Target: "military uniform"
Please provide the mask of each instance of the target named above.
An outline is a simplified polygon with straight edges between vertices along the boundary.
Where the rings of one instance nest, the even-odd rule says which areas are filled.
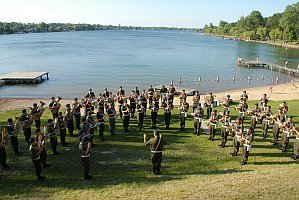
[[[200,98],[200,94],[199,96],[197,92],[195,96],[194,94],[192,101],[193,99],[193,113],[194,111],[199,104]]]
[[[253,130],[250,130],[244,137],[244,139],[242,139],[243,149],[243,159],[241,163],[242,163],[242,165],[248,164],[247,163],[248,159],[250,150],[251,150],[251,145],[253,141]]]
[[[186,102],[184,100],[180,108],[180,130],[183,131],[184,131],[186,119],[187,117],[187,113],[189,108],[189,104]]]
[[[154,105],[152,106],[151,107],[151,114],[152,128],[158,128],[156,127],[158,112],[158,108]]]
[[[57,117],[58,119],[58,116],[59,110],[61,106],[59,102],[56,102],[54,98],[52,98],[52,102],[49,104],[49,108],[52,114],[53,119],[54,121]]]
[[[299,130],[297,127],[296,132],[296,134],[294,144],[294,155],[292,157],[293,160],[297,160],[299,157]]]
[[[144,117],[146,115],[147,105],[147,97],[145,93],[142,93],[140,100],[144,109]]]
[[[243,126],[240,122],[240,124],[235,125],[234,129],[232,131],[233,143],[234,153],[233,151],[232,156],[237,156],[237,155],[239,151],[240,146],[240,142],[243,136]]]
[[[164,107],[164,113],[165,123],[166,129],[169,129],[171,121],[171,108],[169,104],[165,109]]]
[[[202,119],[204,114],[204,110],[199,106],[198,105],[195,109],[194,116],[194,134],[195,134],[199,135],[202,122]]]
[[[258,116],[260,115],[261,111],[261,110],[258,106],[258,104],[256,104],[256,107],[251,111],[252,113],[250,122],[251,126],[251,127],[255,129],[256,127],[256,125],[258,121]]]
[[[166,95],[168,91],[166,87],[165,88],[164,84],[160,90],[161,98],[162,106],[165,107],[166,99]]]
[[[142,103],[139,103],[137,106],[138,118],[137,116],[138,124],[138,129],[140,130],[144,129],[143,128],[144,117],[145,109],[142,105]]]
[[[264,112],[266,109],[268,104],[268,100],[266,94],[264,94],[262,98],[260,100],[260,106],[263,110]]]
[[[280,126],[281,126],[284,121],[285,123],[285,115],[282,113],[277,113],[274,117],[275,121],[273,127],[273,145],[277,145],[280,130]]]
[[[36,173],[37,178],[39,181],[43,181],[45,177],[41,176],[41,163],[40,156],[41,150],[38,144],[35,140],[36,139],[32,139],[35,141],[35,144],[31,143],[30,147],[29,148],[29,152],[30,150],[32,160]]]
[[[36,137],[36,141],[37,141],[41,149],[40,158],[41,163],[43,167],[47,167],[50,166],[50,165],[46,163],[47,156],[46,143],[47,137],[40,132],[38,132]]]
[[[7,129],[7,134],[9,135],[12,147],[13,147],[13,152],[14,150],[15,155],[20,155],[20,153],[18,149],[18,145],[17,130],[16,130],[13,122],[11,119],[11,122],[8,122]]]
[[[124,98],[120,96],[118,98],[118,109],[121,120],[123,118],[123,114],[122,109],[124,102]]]
[[[289,142],[289,138],[291,137],[291,133],[290,132],[293,127],[294,127],[294,123],[290,120],[291,121],[288,121],[283,124],[282,133],[282,152],[286,152],[287,150],[287,149]]]
[[[155,91],[154,90],[152,87],[152,85],[148,90],[148,102],[149,100],[148,104],[151,105],[153,101],[153,96]]]
[[[6,143],[5,145],[6,140],[5,142],[2,137],[2,132],[4,128],[0,126],[0,163],[2,167],[3,170],[7,170],[9,166],[8,164],[7,166],[6,159],[7,161],[7,156],[5,147]]]
[[[246,109],[247,111],[248,107],[248,106],[246,102],[244,100],[239,107],[238,105],[239,109],[239,111],[238,118],[242,119],[243,122],[245,118]]]
[[[212,110],[212,106],[214,103],[214,97],[211,92],[210,95],[206,97],[205,103],[204,104],[206,108],[207,106],[207,119],[209,119],[211,115]]]
[[[57,155],[61,154],[57,151],[57,137],[56,130],[57,132],[56,126],[57,126],[52,120],[48,120],[47,132],[48,132],[50,139],[51,148],[53,153],[53,155]]]
[[[123,117],[123,127],[125,132],[129,132],[129,128],[128,130],[129,126],[130,120],[130,115],[129,111],[130,109],[129,105],[125,104],[124,104],[121,109],[121,110]]]
[[[166,140],[163,139],[162,136],[154,136],[156,137],[152,138],[148,141],[147,142],[145,138],[145,144],[146,146],[150,146],[151,150],[151,156],[152,166],[153,164],[152,170],[155,175],[159,175],[160,173],[162,158],[162,153],[164,145],[166,145]]]
[[[209,129],[210,135],[209,140],[213,141],[214,139],[217,127],[218,120],[217,111],[215,110],[212,114],[209,119]]]
[[[221,121],[222,122],[222,126],[221,131],[222,143],[218,146],[222,146],[220,147],[224,148],[227,141],[228,134],[229,132],[229,128],[231,119],[230,116],[224,116]]]
[[[159,104],[160,96],[158,92],[155,92],[153,98],[154,105],[159,111]]]
[[[111,136],[115,135],[115,122],[116,112],[114,108],[114,106],[109,106],[108,111],[107,109],[108,119],[109,127]]]
[[[65,145],[68,144],[65,140],[66,136],[66,120],[62,115],[62,113],[61,113],[58,118],[58,122],[60,137],[61,144]]]
[[[89,138],[92,146],[94,146],[93,142],[94,136],[94,129],[95,121],[93,117],[92,118],[91,113],[89,113],[86,119],[87,122],[90,126],[89,132],[90,136]]]
[[[179,97],[180,101],[180,107],[184,101],[185,103],[187,99],[187,93],[186,95],[185,90],[183,90]]]
[[[135,93],[133,94],[129,97],[130,105],[130,109],[131,117],[134,117],[136,108],[137,101],[137,97]]]
[[[90,156],[91,144],[88,138],[84,138],[79,144],[79,148],[81,157],[81,162],[83,166],[84,179],[86,180],[90,180],[91,178],[91,176],[89,174]]]
[[[73,134],[74,128],[73,113],[71,110],[69,103],[67,106],[66,114],[65,112],[65,117],[67,125],[68,131],[71,136],[74,136],[74,132]]]
[[[176,91],[174,86],[172,84],[169,89],[170,98],[171,106],[170,104],[171,108],[173,108],[174,95],[175,91]]]
[[[104,130],[105,124],[104,119],[105,121],[105,115],[102,111],[98,111],[96,114],[97,121],[98,125],[99,137],[101,141],[104,141]]]
[[[19,118],[19,119],[23,126],[23,133],[25,137],[25,140],[28,145],[30,145],[30,141],[29,141],[31,137],[31,124],[32,122],[29,117],[25,110],[24,111],[23,109],[22,114]]]
[[[82,106],[81,105],[78,101],[77,103],[77,99],[73,104],[73,109],[74,113],[75,123],[77,130],[80,130],[81,118],[81,112],[80,110]]]
[[[39,129],[40,129],[41,123],[40,119],[37,115],[39,114],[39,108],[37,106],[33,106],[32,111],[31,109],[31,114],[34,116],[36,116],[34,120],[35,122],[36,130]]]

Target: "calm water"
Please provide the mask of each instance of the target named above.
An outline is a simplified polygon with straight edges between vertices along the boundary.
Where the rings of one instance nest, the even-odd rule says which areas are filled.
[[[264,69],[238,68],[235,63],[237,57],[240,56],[244,59],[255,60],[258,55],[261,60],[284,65],[286,58],[290,65],[296,68],[299,62],[299,50],[285,49],[268,45],[264,45],[244,42],[229,41],[205,36],[199,33],[168,31],[95,31],[93,32],[76,32],[6,35],[0,36],[0,76],[15,71],[49,71],[50,80],[38,85],[31,85],[5,86],[0,88],[0,97],[47,97],[59,95],[67,98],[77,96],[82,96],[90,87],[98,93],[105,88],[114,91],[121,85],[128,91],[137,86],[141,89],[145,89],[152,85],[169,84],[172,79],[177,84],[179,78],[182,78],[182,87],[197,88],[202,92],[217,91],[262,85],[275,84],[272,80],[279,76],[280,80],[289,82],[293,77]],[[245,80],[250,75],[254,80],[249,83]],[[215,82],[217,75],[221,79],[219,84]],[[233,76],[243,80],[232,81]],[[195,82],[201,76],[202,83]],[[266,78],[262,83],[261,79],[262,75]]]

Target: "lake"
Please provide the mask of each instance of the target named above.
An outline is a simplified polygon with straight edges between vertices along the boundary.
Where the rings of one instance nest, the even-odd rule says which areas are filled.
[[[83,96],[91,87],[98,94],[106,88],[111,91],[115,91],[122,85],[127,92],[133,89],[137,86],[141,89],[147,89],[150,85],[154,86],[164,84],[168,86],[172,79],[177,86],[179,78],[183,79],[181,87],[200,89],[200,93],[221,91],[223,90],[274,84],[277,76],[281,82],[290,82],[294,77],[265,69],[259,68],[236,67],[236,59],[240,56],[244,60],[255,60],[257,56],[263,61],[284,65],[285,60],[289,60],[289,65],[296,68],[299,62],[299,50],[293,49],[286,49],[274,46],[254,43],[225,40],[214,37],[209,37],[202,34],[193,32],[134,30],[108,30],[106,31],[66,32],[54,33],[40,33],[5,35],[0,35],[0,76],[14,71],[48,71],[50,80],[37,85],[17,85],[0,87],[0,97],[49,97],[58,95],[67,98]],[[249,76],[253,79],[250,83],[246,80]],[[237,79],[235,83],[231,80],[234,75]],[[216,79],[218,75],[221,82],[217,84]],[[196,82],[201,77],[201,83]],[[264,82],[260,79],[264,75]]]

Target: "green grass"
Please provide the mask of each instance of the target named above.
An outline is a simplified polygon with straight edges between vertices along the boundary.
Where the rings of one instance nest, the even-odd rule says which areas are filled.
[[[77,138],[67,137],[67,142],[72,143],[66,147],[58,145],[59,156],[52,156],[49,141],[47,144],[49,168],[43,169],[42,174],[46,176],[47,180],[41,183],[36,181],[33,165],[22,134],[19,134],[19,144],[22,156],[18,157],[14,156],[11,145],[7,146],[8,163],[12,168],[7,171],[0,170],[0,183],[1,199],[39,199],[43,198],[52,199],[132,199],[147,199],[151,198],[160,199],[237,199],[245,198],[250,199],[298,199],[299,162],[290,160],[294,138],[291,139],[288,153],[281,153],[276,146],[270,146],[271,128],[267,140],[260,139],[260,123],[258,125],[248,165],[240,166],[241,156],[233,157],[229,154],[233,151],[231,139],[227,140],[229,147],[223,149],[218,147],[220,140],[219,129],[216,135],[217,140],[213,142],[207,140],[208,135],[204,134],[197,136],[193,135],[193,119],[188,118],[186,132],[179,132],[179,122],[178,111],[174,111],[170,130],[165,130],[162,113],[159,113],[159,128],[167,143],[163,158],[162,169],[162,175],[156,177],[150,173],[151,168],[149,148],[143,146],[143,132],[152,135],[149,116],[145,121],[145,131],[138,132],[136,118],[131,121],[130,133],[123,133],[121,121],[117,119],[117,136],[111,137],[108,133],[107,125],[105,135],[106,141],[101,143],[96,136],[95,142],[97,146],[92,149],[91,172],[93,176],[92,181],[84,181],[77,142]],[[299,101],[289,101],[289,114],[295,116],[294,121],[299,122]],[[0,113],[0,124],[6,124],[7,118],[20,115],[20,109]],[[42,119],[42,125],[51,116],[47,109]],[[275,112],[280,102],[269,102]],[[231,109],[233,118],[236,118],[236,112]],[[254,101],[249,101],[249,107],[253,107]],[[222,107],[217,108],[222,111]]]

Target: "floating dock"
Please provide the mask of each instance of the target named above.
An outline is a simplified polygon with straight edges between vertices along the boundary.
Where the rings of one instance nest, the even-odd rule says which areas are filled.
[[[281,72],[289,74],[296,76],[299,76],[299,70],[297,69],[295,69],[270,63],[261,61],[241,61],[241,62],[237,64],[240,65],[250,67],[261,67],[270,69],[271,71],[274,70],[279,72],[279,73]]]
[[[45,77],[46,80],[49,80],[49,72],[14,72],[1,76],[0,78],[0,82],[5,82],[5,84],[38,84],[42,82],[43,81],[43,77]]]

